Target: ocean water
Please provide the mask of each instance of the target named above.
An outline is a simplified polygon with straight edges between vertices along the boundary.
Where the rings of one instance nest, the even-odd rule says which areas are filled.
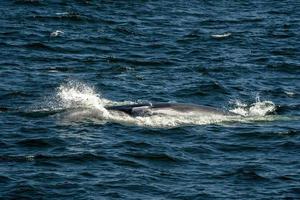
[[[296,1],[255,0],[251,1],[140,1],[121,1],[15,0],[1,0],[0,8],[0,199],[300,199],[300,52],[300,3]],[[235,117],[219,116],[169,116],[163,115],[132,117],[108,111],[104,106],[142,103],[146,102],[177,102],[211,106],[239,114]]]

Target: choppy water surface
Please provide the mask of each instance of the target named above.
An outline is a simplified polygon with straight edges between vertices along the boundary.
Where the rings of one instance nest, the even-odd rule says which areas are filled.
[[[300,199],[300,100],[300,77],[299,44],[300,4],[296,1],[91,1],[68,1],[16,0],[0,3],[0,131],[0,197],[4,199],[206,199]],[[180,102],[211,106],[241,114],[236,117],[209,117],[157,116],[132,117],[110,112],[104,106],[138,103],[143,102]]]

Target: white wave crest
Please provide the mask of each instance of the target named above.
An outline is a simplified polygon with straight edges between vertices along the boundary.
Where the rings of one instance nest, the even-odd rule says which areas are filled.
[[[225,33],[221,34],[215,34],[211,35],[211,37],[219,39],[224,38],[231,36],[231,33]]]
[[[52,37],[56,37],[60,36],[64,34],[64,32],[60,30],[56,30],[56,31],[51,32],[50,36]]]

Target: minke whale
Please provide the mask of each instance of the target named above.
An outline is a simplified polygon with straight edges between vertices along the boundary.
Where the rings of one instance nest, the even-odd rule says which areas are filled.
[[[213,107],[208,106],[204,106],[192,104],[178,103],[144,103],[140,104],[135,104],[115,106],[109,106],[105,107],[107,110],[112,111],[120,112],[124,114],[124,113],[133,117],[140,117],[156,115],[180,116],[207,116],[205,117],[214,116],[237,116],[237,114],[228,111],[224,111]]]

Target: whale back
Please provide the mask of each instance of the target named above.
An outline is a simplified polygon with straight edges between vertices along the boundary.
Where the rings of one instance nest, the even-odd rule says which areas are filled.
[[[230,115],[234,113],[228,113],[218,109],[211,107],[207,106],[203,106],[191,104],[173,103],[145,103],[143,104],[122,105],[120,106],[111,106],[105,108],[109,110],[110,110],[123,112],[129,115],[134,116],[143,116],[159,114],[172,115],[197,115],[201,114],[202,115]]]

